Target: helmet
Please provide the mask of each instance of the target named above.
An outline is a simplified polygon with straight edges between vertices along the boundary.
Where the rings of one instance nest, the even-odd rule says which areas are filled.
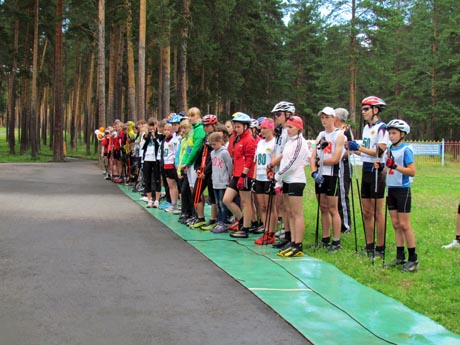
[[[377,107],[381,109],[382,109],[386,106],[386,102],[382,99],[376,96],[371,96],[364,98],[361,103],[363,105],[369,105]]]
[[[261,123],[263,123],[261,122],[267,118],[264,116],[260,116],[262,117],[257,118],[257,120],[259,124],[259,127]]]
[[[176,123],[180,123],[183,118],[181,115],[175,113],[174,112],[172,116],[167,122],[171,124]]]
[[[275,105],[271,112],[279,112],[277,111],[285,112],[289,112],[293,114],[295,113],[295,107],[293,103],[284,101],[281,101]]]
[[[388,131],[388,129],[397,129],[401,131],[406,133],[407,136],[410,132],[410,127],[405,121],[397,119],[394,119],[389,122],[386,127]]]
[[[256,129],[260,128],[259,123],[256,119],[251,119],[250,129],[251,128],[258,128]]]
[[[252,120],[249,115],[246,114],[241,112],[237,112],[232,115],[233,118],[232,119],[233,122],[237,122],[244,123],[250,125]]]
[[[202,119],[202,124],[205,125],[211,124],[213,125],[218,123],[217,116],[212,114],[207,114],[209,115],[205,115]]]
[[[301,117],[297,116],[292,116],[287,120],[287,124],[291,125],[299,129],[303,130],[303,121]]]

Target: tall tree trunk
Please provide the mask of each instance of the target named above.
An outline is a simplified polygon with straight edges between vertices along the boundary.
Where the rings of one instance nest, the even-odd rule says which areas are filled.
[[[123,110],[123,68],[124,46],[124,32],[125,34],[124,27],[119,27],[117,33],[117,53],[115,57],[115,68],[114,91],[114,95],[113,106],[114,116],[123,121],[124,121]]]
[[[84,108],[85,124],[84,129],[86,137],[85,138],[86,150],[86,154],[90,155],[90,146],[92,134],[92,129],[95,123],[95,119],[91,116],[93,107],[92,106],[92,100],[94,72],[94,53],[92,53],[90,57],[89,65],[89,69],[87,77],[86,90],[86,98],[84,104]]]
[[[180,111],[186,111],[188,107],[187,100],[187,53],[189,30],[190,21],[191,17],[190,6],[190,0],[183,0],[183,14],[184,24],[182,25],[180,34],[181,38],[179,50],[178,63],[178,76],[177,99],[177,109]]]
[[[70,142],[71,150],[76,150],[77,144],[77,126],[78,108],[79,100],[80,84],[81,64],[79,50],[79,45],[78,42],[76,46],[75,59],[75,66],[78,67],[77,72],[75,76],[73,92],[71,111],[70,130]]]
[[[351,122],[356,123],[356,80],[357,76],[356,61],[356,6],[356,0],[352,0],[351,9],[350,42],[349,51],[350,55],[349,68],[349,74],[350,78],[349,85],[349,91],[350,113]]]
[[[57,0],[56,5],[56,28],[55,33],[56,37],[54,51],[54,131],[53,129],[54,135],[53,156],[55,161],[64,161],[64,140],[62,132],[62,119],[63,115],[62,102],[63,98],[62,93],[63,86],[62,75],[62,6],[63,0]]]
[[[19,111],[20,117],[20,155],[24,154],[29,147],[30,139],[29,135],[30,123],[30,111],[31,113],[30,104],[31,93],[30,78],[22,78],[22,92],[20,112]],[[25,31],[24,54],[23,66],[30,66],[29,58],[30,46],[30,26],[28,22]],[[30,9],[27,13],[30,14]]]
[[[106,123],[105,95],[105,0],[98,0],[98,52],[97,75],[97,91],[98,113],[98,127],[105,127]]]
[[[37,93],[38,55],[39,46],[38,45],[38,33],[39,11],[39,0],[35,0],[34,17],[34,31],[33,52],[32,75],[31,105],[30,128],[31,158],[35,159],[37,154],[39,141],[38,137],[37,126],[37,116],[39,108]]]
[[[170,46],[168,43],[167,47],[161,48],[161,70],[160,72],[162,76],[162,89],[160,89],[161,97],[161,108],[162,112],[159,113],[159,117],[162,118],[166,117],[170,112],[170,68],[171,70],[170,61],[171,57],[170,56]]]
[[[128,106],[128,118],[136,122],[138,119],[138,115],[136,109],[136,89],[135,80],[134,57],[134,53],[132,39],[132,17],[131,0],[125,0],[125,5],[127,10],[126,27],[127,53],[127,64],[128,94],[127,100]]]
[[[13,59],[12,70],[8,79],[8,134],[9,154],[16,154],[15,147],[15,135],[16,113],[16,75],[18,68],[17,59],[19,43],[19,19],[16,17],[12,23],[14,35],[14,52]],[[17,2],[15,6],[17,7]]]
[[[433,26],[432,51],[432,58],[431,81],[431,103],[430,126],[429,134],[431,138],[436,138],[436,127],[434,123],[434,120],[436,116],[437,96],[436,80],[437,78],[436,66],[438,61],[438,18],[436,2],[435,0],[433,3],[433,20],[432,18]]]
[[[41,136],[43,145],[47,145],[48,129],[48,125],[49,107],[50,109],[49,100],[49,88],[45,86],[43,93],[43,101],[42,99],[43,108],[41,126]]]
[[[139,41],[138,64],[138,119],[145,119],[145,106],[146,108],[145,99],[145,67],[146,27],[146,0],[140,0],[140,9],[139,32]]]

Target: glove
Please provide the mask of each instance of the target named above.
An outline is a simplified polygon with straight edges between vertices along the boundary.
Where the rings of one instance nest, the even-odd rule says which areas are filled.
[[[350,141],[349,144],[349,149],[352,151],[358,151],[360,146],[356,141]]]
[[[389,157],[386,161],[386,166],[391,169],[395,170],[397,167],[396,163],[395,163],[394,159],[390,158]]]
[[[246,178],[246,174],[242,174],[239,178],[237,182],[237,189],[241,190],[244,189],[247,184]]]
[[[273,171],[271,170],[267,172],[267,177],[269,181],[270,179],[270,181],[275,179],[275,175]]]
[[[320,141],[319,146],[319,148],[323,150],[328,147],[329,143],[329,142],[325,140],[321,140],[323,141]]]
[[[316,184],[321,185],[324,181],[324,177],[320,174],[317,172],[313,172],[311,175],[314,180],[315,180]]]
[[[281,195],[281,187],[277,186],[275,189],[275,194],[277,195]]]

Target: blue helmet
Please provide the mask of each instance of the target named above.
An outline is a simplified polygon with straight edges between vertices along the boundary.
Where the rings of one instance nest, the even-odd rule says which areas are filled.
[[[172,124],[175,123],[180,123],[182,119],[182,116],[178,114],[174,113],[170,120],[167,121],[167,122]]]
[[[246,114],[241,112],[237,112],[232,115],[233,118],[232,119],[233,122],[237,122],[246,124],[250,125],[252,120],[250,116]]]

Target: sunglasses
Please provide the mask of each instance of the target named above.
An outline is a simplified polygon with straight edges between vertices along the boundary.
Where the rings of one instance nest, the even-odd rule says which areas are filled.
[[[279,117],[285,114],[284,112],[275,112],[274,116],[275,114],[275,117]]]
[[[366,112],[372,108],[370,107],[364,107],[360,110]]]

